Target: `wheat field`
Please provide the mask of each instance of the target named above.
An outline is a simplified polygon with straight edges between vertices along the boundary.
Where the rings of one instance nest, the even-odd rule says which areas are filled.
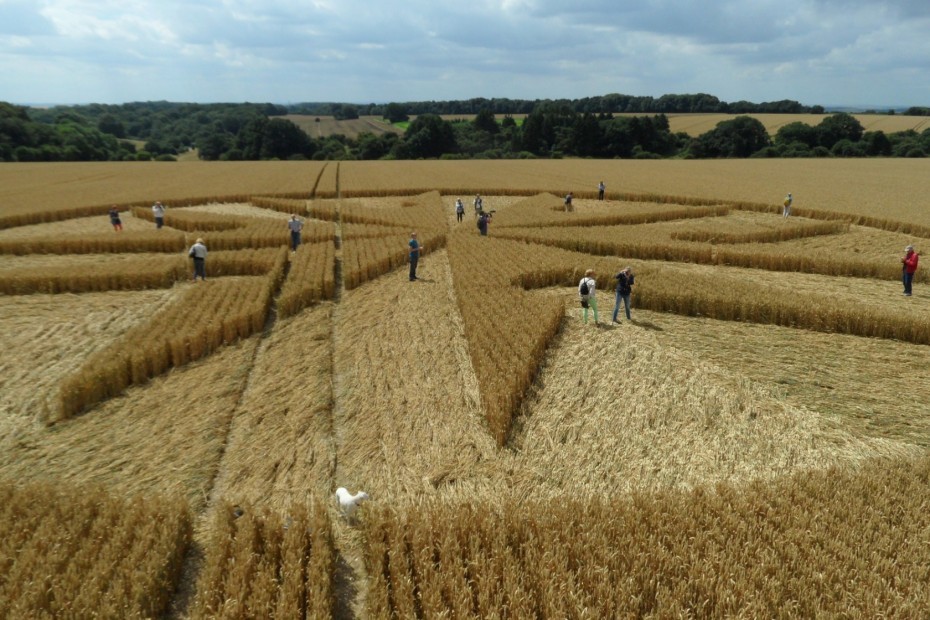
[[[68,613],[106,617],[594,617],[924,616],[930,609],[925,593],[930,430],[930,340],[922,266],[909,299],[901,295],[899,256],[905,244],[928,248],[930,217],[920,206],[929,171],[923,161],[838,162],[685,162],[295,162],[247,167],[184,164],[173,186],[175,225],[156,232],[145,210],[162,175],[132,164],[36,166],[1,191],[0,274],[0,498],[9,545],[0,545],[0,590],[7,608],[25,617]],[[631,321],[613,322],[612,274],[629,264],[636,273]],[[74,514],[67,536],[74,561],[45,542],[54,523],[27,506],[48,495],[50,515]],[[576,284],[586,268],[596,270],[599,325],[582,320]],[[209,248],[206,282],[192,282],[184,247],[201,235]],[[337,487],[368,491],[371,497],[352,521],[342,517],[332,497]],[[122,234],[111,230],[104,206],[112,203],[141,208]],[[479,192],[495,212],[487,239],[478,235],[470,200]],[[424,246],[416,283],[406,277],[407,235],[416,229]],[[126,564],[89,562],[108,538],[107,554],[150,559],[131,578]],[[289,212],[306,219],[305,242],[295,254],[286,251]],[[776,206],[790,184],[799,214],[785,221]],[[82,570],[91,582],[121,584],[97,589],[65,584]],[[561,194],[574,188],[576,212],[563,213]],[[608,201],[592,199],[600,179],[608,183]],[[33,584],[61,584],[58,599]],[[453,215],[459,196],[467,206],[462,224]],[[160,240],[179,240],[180,248],[151,249]],[[235,179],[223,191],[220,171]]]

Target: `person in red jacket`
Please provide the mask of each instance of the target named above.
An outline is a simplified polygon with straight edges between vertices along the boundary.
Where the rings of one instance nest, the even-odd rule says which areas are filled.
[[[902,278],[904,289],[904,296],[912,296],[912,284],[914,276],[918,266],[918,262],[919,258],[912,245],[908,245],[905,249],[905,256],[901,257],[902,267]]]

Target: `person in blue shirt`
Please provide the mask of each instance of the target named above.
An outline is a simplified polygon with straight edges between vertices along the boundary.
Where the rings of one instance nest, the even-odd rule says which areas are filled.
[[[617,319],[621,301],[623,302],[627,320],[631,320],[630,305],[631,289],[634,283],[634,275],[630,267],[627,266],[613,277],[617,280],[615,307],[613,313],[613,322],[619,322]]]
[[[409,279],[411,282],[417,280],[416,270],[421,250],[422,249],[417,239],[417,232],[411,232],[411,238],[408,243],[409,249],[409,258],[410,264]]]

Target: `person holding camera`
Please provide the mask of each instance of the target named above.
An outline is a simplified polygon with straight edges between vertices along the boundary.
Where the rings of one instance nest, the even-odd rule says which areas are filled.
[[[613,313],[613,323],[619,323],[617,318],[621,300],[624,305],[627,320],[631,320],[630,307],[631,289],[634,283],[634,276],[631,267],[627,266],[614,276],[617,281],[615,307]]]

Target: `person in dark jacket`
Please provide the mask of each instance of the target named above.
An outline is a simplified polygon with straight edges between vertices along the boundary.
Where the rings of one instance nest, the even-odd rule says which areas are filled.
[[[116,232],[122,231],[122,226],[121,219],[119,211],[115,205],[109,210],[109,216],[111,224]]]
[[[488,230],[488,226],[490,219],[490,214],[482,212],[479,216],[477,224],[478,229],[481,236],[487,236]]]
[[[627,266],[613,277],[617,280],[615,307],[613,313],[613,322],[618,323],[618,313],[621,301],[623,302],[627,319],[631,321],[630,306],[631,291],[635,278],[630,266]]]

